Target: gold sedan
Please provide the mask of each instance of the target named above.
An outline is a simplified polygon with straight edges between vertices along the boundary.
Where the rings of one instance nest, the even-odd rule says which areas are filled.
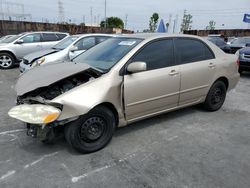
[[[135,34],[115,37],[100,44],[74,59],[74,61],[34,68],[21,76],[18,81],[16,87],[18,104],[8,112],[10,116],[27,123],[28,134],[34,137],[38,137],[44,142],[51,141],[59,132],[64,131],[66,139],[72,147],[83,153],[94,152],[106,146],[111,139],[116,127],[125,126],[130,123],[164,113],[200,103],[209,111],[215,111],[221,108],[226,97],[226,92],[235,87],[239,79],[237,57],[233,55],[226,54],[210,42],[199,37],[188,35],[144,34]]]

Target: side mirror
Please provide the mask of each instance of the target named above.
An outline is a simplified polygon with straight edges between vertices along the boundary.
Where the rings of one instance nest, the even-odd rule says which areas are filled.
[[[78,49],[78,47],[76,46],[72,46],[70,49],[71,52],[77,51]]]
[[[20,39],[15,42],[17,44],[23,44],[24,43],[23,39]]]
[[[134,62],[130,64],[129,64],[127,68],[127,70],[129,73],[133,73],[142,72],[147,70],[147,66],[145,62]]]
[[[248,43],[247,42],[246,47],[250,47],[250,43]]]

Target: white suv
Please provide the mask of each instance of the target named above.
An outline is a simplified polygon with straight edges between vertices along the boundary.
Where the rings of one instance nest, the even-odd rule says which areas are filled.
[[[0,45],[0,68],[5,69],[11,68],[16,64],[26,55],[33,52],[49,48],[56,44],[56,43],[64,38],[70,34],[58,32],[29,32],[27,33],[22,33],[9,38],[3,40]]]

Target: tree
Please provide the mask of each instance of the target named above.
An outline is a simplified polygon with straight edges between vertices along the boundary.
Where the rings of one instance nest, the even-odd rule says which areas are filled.
[[[214,30],[215,28],[216,22],[212,20],[210,21],[209,22],[209,23],[207,27],[206,26],[206,30]]]
[[[185,9],[182,22],[181,27],[181,32],[188,30],[190,30],[192,27],[192,25],[191,25],[193,21],[192,22],[192,17],[194,17],[190,14],[187,14],[187,12]]]
[[[106,19],[106,27],[109,28],[119,28],[123,29],[124,28],[124,24],[123,20],[117,17],[110,17]],[[105,27],[105,20],[101,22],[100,25],[101,27]]]
[[[157,24],[159,19],[159,14],[158,13],[154,13],[150,18],[149,24],[149,28],[150,32],[155,32],[156,28],[157,28]]]

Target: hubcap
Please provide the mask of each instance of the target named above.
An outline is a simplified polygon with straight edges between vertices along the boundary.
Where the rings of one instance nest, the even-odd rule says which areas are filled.
[[[103,118],[99,117],[91,117],[85,121],[81,127],[80,135],[81,139],[87,142],[92,142],[100,138],[103,134],[105,127],[105,122]]]
[[[0,56],[0,66],[5,68],[9,68],[7,67],[11,66],[12,62],[12,60],[9,56],[3,55],[4,56]]]
[[[215,105],[219,103],[223,100],[223,93],[221,89],[222,88],[218,88],[214,89],[214,91],[212,95],[211,101],[213,105]]]

